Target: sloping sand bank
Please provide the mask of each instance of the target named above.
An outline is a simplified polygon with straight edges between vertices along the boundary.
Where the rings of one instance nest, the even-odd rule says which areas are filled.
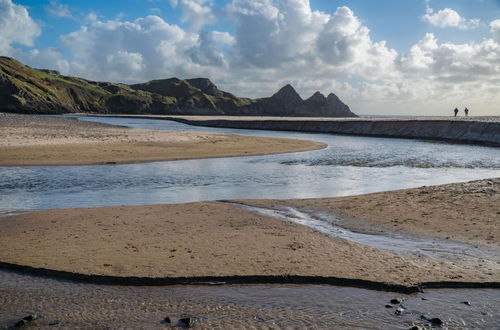
[[[347,220],[344,225],[355,231],[372,232],[375,226],[377,232],[395,232],[422,235],[435,238],[455,240],[473,244],[480,244],[495,247],[500,247],[500,178],[460,183],[384,192],[348,197],[292,200],[245,200],[245,204],[268,207],[290,206],[314,211],[330,213]]]
[[[188,203],[187,204],[50,210],[15,216],[0,219],[0,260],[7,269],[14,264],[87,275],[116,276],[116,283],[127,277],[151,278],[153,283],[164,283],[189,282],[189,278],[222,281],[245,282],[277,282],[279,277],[284,282],[304,282],[321,283],[321,279],[334,278],[369,281],[409,287],[423,282],[484,283],[500,281],[500,264],[485,260],[470,262],[440,260],[422,256],[402,255],[336,238],[332,238],[307,227],[250,212],[237,205],[218,202]],[[338,211],[331,205],[351,205],[349,209],[372,209],[373,200],[392,200],[402,195],[422,212],[430,212],[424,219],[419,212],[414,216],[422,219],[399,229],[409,233],[428,233],[428,226],[442,228],[440,235],[463,237],[464,223],[497,221],[498,204],[488,192],[480,193],[487,200],[471,219],[464,215],[460,225],[441,224],[441,213],[429,211],[442,209],[437,199],[427,196],[428,203],[418,203],[420,189],[325,200],[323,205],[321,200],[283,201],[244,201],[249,203],[271,206],[296,204],[301,207],[328,207],[329,211]],[[492,242],[487,238],[498,228],[498,222],[494,227],[473,227],[479,236],[471,236],[471,240],[498,246],[498,241]],[[358,220],[359,228],[372,230],[385,209],[389,218],[395,210],[382,208],[364,221]],[[468,183],[433,188],[429,195],[454,194]],[[392,229],[392,221],[385,226],[380,222],[380,228]],[[462,204],[455,207],[466,209],[468,205]]]
[[[180,132],[145,130],[140,130],[95,123],[79,121],[71,118],[51,117],[5,114],[0,114],[0,166],[80,165],[116,163],[127,163],[202,158],[255,155],[303,151],[324,148],[325,144],[317,142],[292,139],[253,137],[224,134],[199,132]]]

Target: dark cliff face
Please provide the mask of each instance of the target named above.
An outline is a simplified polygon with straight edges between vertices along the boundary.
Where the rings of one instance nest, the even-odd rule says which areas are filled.
[[[295,115],[298,116],[308,116],[308,114],[313,113],[317,116],[324,117],[358,117],[350,111],[349,107],[340,100],[335,94],[331,93],[326,97],[319,92],[317,92],[298,106]]]
[[[270,115],[279,115],[282,113],[290,114],[294,113],[296,108],[303,102],[302,98],[299,95],[291,85],[288,84],[283,87],[276,93],[269,98],[264,99],[260,102],[262,102],[266,112]]]
[[[0,111],[27,113],[39,113],[50,114],[84,112],[89,113],[198,115],[241,115],[264,116],[326,116],[330,117],[347,116],[356,116],[333,93],[326,98],[318,92],[304,102],[291,85],[286,85],[271,97],[258,99],[241,98],[220,90],[208,78],[199,78],[182,80],[177,78],[154,80],[144,83],[130,85],[91,81],[80,78],[60,75],[58,71],[33,69],[11,58],[0,56]]]

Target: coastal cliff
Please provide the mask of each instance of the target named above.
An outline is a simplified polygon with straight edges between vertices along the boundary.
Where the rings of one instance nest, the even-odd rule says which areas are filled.
[[[100,114],[212,115],[280,116],[345,117],[358,117],[333,93],[326,97],[317,92],[307,100],[303,100],[291,85],[286,85],[271,97],[255,99],[239,97],[221,90],[207,78],[182,79],[174,78],[156,80],[132,85],[117,83],[91,81],[82,78],[65,76],[54,70],[34,69],[8,57],[0,57],[0,111],[30,114],[93,113]]]

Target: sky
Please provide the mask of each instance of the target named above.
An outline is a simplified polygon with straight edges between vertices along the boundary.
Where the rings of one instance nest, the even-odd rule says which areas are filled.
[[[239,96],[258,97],[270,96],[286,83],[292,84],[304,99],[318,90],[325,94],[334,92],[356,113],[363,115],[449,115],[455,107],[469,107],[471,115],[500,115],[500,0],[192,0],[0,0],[0,55],[13,57],[33,67],[59,70],[62,74],[78,76],[93,80],[132,83],[172,77],[184,78],[209,77],[219,88]]]

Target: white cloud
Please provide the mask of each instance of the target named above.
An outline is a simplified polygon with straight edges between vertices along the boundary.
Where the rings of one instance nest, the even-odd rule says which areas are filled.
[[[487,39],[480,43],[467,43],[463,44],[445,43],[438,44],[438,41],[432,33],[428,33],[424,38],[411,48],[410,52],[402,56],[401,61],[402,65],[401,69],[405,72],[412,72],[416,69],[422,70],[421,74],[430,74],[429,78],[441,79],[454,83],[460,83],[461,81],[482,80],[490,78],[497,79],[500,77],[500,45],[492,39]]]
[[[350,75],[355,74],[367,77],[368,78],[376,75],[380,78],[391,74],[397,54],[395,50],[387,49],[385,41],[375,42],[371,40],[369,28],[365,27],[349,8],[345,7],[339,7],[326,24],[318,37],[318,55],[323,59],[324,63],[334,66],[341,67]]]
[[[34,49],[27,51],[15,50],[14,56],[19,60],[24,63],[32,66],[37,68],[57,70],[62,74],[66,74],[70,72],[70,65],[68,61],[64,59],[60,51],[54,48],[47,48],[42,50]]]
[[[143,58],[141,54],[137,52],[130,52],[123,50],[119,50],[114,53],[106,56],[106,62],[109,69],[116,72],[127,72],[130,74],[138,74],[144,69]]]
[[[19,44],[27,46],[33,46],[34,40],[41,32],[39,25],[30,16],[25,6],[13,4],[11,0],[0,0],[0,54],[5,55],[11,55],[13,52],[13,44]]]
[[[87,14],[85,18],[88,22],[92,23],[96,21],[97,21],[98,17],[96,13],[95,12],[91,12]]]
[[[387,48],[385,42],[373,42],[370,37],[370,32],[353,13],[351,9],[344,7],[339,7],[333,15],[318,11],[312,11],[308,0],[268,1],[257,2],[246,0],[235,0],[227,7],[237,26],[236,35],[235,56],[234,61],[236,65],[264,68],[281,68],[297,74],[301,73],[308,75],[316,69],[322,72],[327,72],[334,77],[361,75],[365,77],[372,77],[374,73],[385,75],[390,74],[391,68],[397,55],[395,51]]]
[[[227,69],[228,65],[225,53],[225,51],[235,43],[234,37],[227,32],[211,31],[203,31],[199,36],[197,45],[189,52],[192,60],[196,63],[203,65],[215,66]]]
[[[72,18],[71,10],[70,9],[68,5],[65,5],[58,2],[58,0],[50,0],[50,5],[45,7],[46,12],[54,16],[59,17]]]
[[[198,75],[204,72],[211,72],[213,66],[221,66],[224,61],[224,54],[217,50],[219,46],[232,41],[229,34],[214,31],[199,34],[186,31],[178,26],[169,24],[157,16],[150,16],[132,21],[120,21],[116,20],[104,22],[97,21],[89,26],[83,26],[78,30],[62,37],[62,41],[74,56],[72,63],[73,74],[82,75],[92,79],[130,82],[175,76]]]
[[[493,39],[500,43],[500,19],[499,19],[492,21],[490,24],[490,31],[492,35]]]
[[[304,60],[310,50],[314,48],[319,33],[328,20],[329,15],[316,11],[312,11],[307,0],[273,1],[269,0],[258,2],[247,0],[235,0],[226,8],[235,21],[236,25],[236,55],[240,64],[262,67],[273,67],[291,61],[298,62]]]
[[[441,27],[450,27],[465,30],[477,28],[480,24],[480,19],[467,19],[460,16],[459,13],[452,9],[448,8],[443,9],[436,12],[431,8],[427,6],[426,13],[421,19],[434,26]]]
[[[208,25],[213,25],[216,21],[216,17],[212,9],[213,4],[211,0],[179,0],[178,4],[181,9],[182,13],[181,21],[190,25],[191,29],[194,31],[199,31],[203,26]],[[172,4],[177,5],[177,1]]]

